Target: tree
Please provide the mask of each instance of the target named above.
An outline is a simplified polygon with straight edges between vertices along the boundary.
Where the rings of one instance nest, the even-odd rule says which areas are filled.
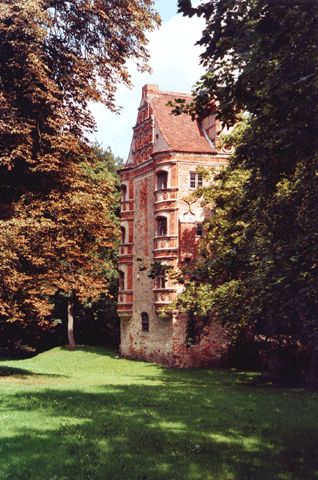
[[[1,305],[0,316],[3,321],[33,322],[49,327],[52,308],[52,297],[57,292],[64,292],[71,300],[95,298],[102,292],[107,292],[109,272],[113,271],[113,252],[117,239],[117,220],[114,213],[116,201],[116,179],[100,161],[100,153],[86,143],[85,134],[94,128],[94,122],[88,107],[90,101],[99,101],[114,111],[116,86],[120,82],[130,85],[130,79],[126,64],[128,58],[136,61],[140,70],[147,69],[146,31],[155,28],[159,20],[150,0],[117,1],[51,0],[7,0],[0,4],[0,114],[0,291]]]
[[[158,21],[150,0],[101,1],[21,0],[8,0],[0,4],[0,106],[1,112],[0,135],[1,197],[7,215],[8,202],[18,198],[25,190],[46,191],[53,181],[65,183],[73,173],[70,165],[76,162],[85,132],[93,128],[94,122],[87,103],[98,100],[114,111],[116,86],[120,82],[131,84],[126,64],[127,58],[136,60],[141,71],[147,69],[147,56],[145,31],[153,29]]]
[[[211,285],[213,293],[213,308],[222,320],[253,327],[254,331],[272,335],[282,333],[290,335],[309,346],[311,354],[310,382],[313,387],[318,387],[318,304],[317,295],[318,279],[317,252],[318,150],[318,72],[316,67],[318,58],[318,5],[315,1],[272,2],[268,0],[215,0],[201,3],[196,9],[191,6],[191,2],[179,0],[180,9],[186,14],[204,16],[207,25],[199,42],[204,48],[202,62],[207,71],[194,89],[194,103],[186,108],[202,117],[211,107],[225,125],[233,125],[242,111],[249,111],[249,121],[227,171],[222,173],[216,180],[216,185],[206,194],[215,204],[215,215],[207,223],[207,234],[203,254],[208,262],[200,278]],[[179,112],[185,109],[184,105],[176,105]]]
[[[13,320],[41,322],[43,327],[50,326],[53,296],[58,292],[68,297],[69,343],[75,345],[72,329],[74,302],[95,299],[102,293],[107,294],[110,281],[114,273],[116,256],[114,252],[118,248],[119,228],[115,208],[118,204],[118,180],[109,172],[107,164],[95,160],[95,151],[91,149],[78,167],[78,171],[70,186],[63,191],[53,190],[43,198],[27,196],[16,205],[14,218],[1,222],[2,231],[1,242],[1,265],[7,267],[7,275],[2,276],[2,317]]]

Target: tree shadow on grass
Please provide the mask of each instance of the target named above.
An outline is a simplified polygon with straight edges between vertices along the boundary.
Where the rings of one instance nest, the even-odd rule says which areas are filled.
[[[278,376],[267,372],[255,371],[245,371],[234,368],[226,369],[218,368],[180,369],[169,369],[161,367],[161,375],[165,380],[165,382],[180,383],[190,383],[196,385],[203,385],[203,384],[228,386],[233,387],[233,385],[256,387],[285,390],[295,391],[304,390],[303,386],[292,382],[285,382]]]
[[[13,435],[8,435],[0,444],[0,480],[157,480],[312,480],[318,478],[316,447],[318,441],[316,408],[313,402],[316,397],[308,397],[301,394],[283,396],[276,391],[269,394],[262,390],[236,385],[209,384],[203,376],[198,379],[198,383],[191,382],[187,372],[162,371],[161,385],[112,385],[103,387],[94,392],[85,392],[78,390],[48,390],[10,395],[3,409],[7,413],[22,409],[51,418],[53,423],[48,426],[40,424],[28,430],[18,427]]]
[[[112,348],[108,348],[103,346],[96,346],[82,345],[78,345],[77,344],[75,348],[71,348],[67,345],[61,348],[64,350],[77,352],[78,351],[82,351],[87,353],[91,353],[100,356],[106,356],[112,358],[117,358],[120,354]]]
[[[33,371],[25,369],[7,366],[0,366],[0,379],[3,377],[14,377],[18,378],[33,377],[46,377],[51,378],[55,377],[57,378],[62,377],[66,377],[65,375],[42,373],[37,373]]]

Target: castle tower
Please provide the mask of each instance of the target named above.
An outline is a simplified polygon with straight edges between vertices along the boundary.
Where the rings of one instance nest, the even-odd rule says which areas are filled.
[[[162,319],[158,316],[159,310],[175,299],[182,287],[165,275],[164,269],[169,267],[176,269],[194,258],[202,233],[202,222],[208,213],[197,201],[189,200],[190,193],[205,183],[202,175],[197,171],[198,167],[218,167],[226,164],[228,155],[216,148],[219,126],[212,114],[202,122],[194,121],[187,115],[176,116],[171,114],[171,108],[166,104],[180,97],[190,103],[191,97],[187,94],[160,91],[156,85],[145,85],[142,90],[142,96],[127,164],[121,171],[121,240],[119,264],[119,284],[118,313],[121,320],[121,355],[132,358],[140,358],[173,366],[198,366],[216,363],[220,357],[225,340],[223,331],[216,325],[211,325],[208,333],[198,344],[190,346],[186,345],[187,316],[179,314]]]

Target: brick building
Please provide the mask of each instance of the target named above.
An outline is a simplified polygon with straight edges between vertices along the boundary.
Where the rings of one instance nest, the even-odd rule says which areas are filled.
[[[142,96],[127,164],[121,171],[121,244],[120,249],[118,314],[121,320],[121,355],[132,358],[141,358],[171,366],[200,366],[218,363],[227,340],[222,329],[212,322],[199,343],[191,346],[186,346],[187,315],[177,314],[170,318],[161,319],[158,315],[159,310],[176,298],[182,287],[160,271],[160,264],[169,265],[176,269],[195,256],[198,241],[202,235],[202,220],[211,213],[201,206],[199,201],[189,200],[189,194],[205,182],[197,167],[221,166],[227,163],[227,153],[217,149],[218,124],[212,114],[200,123],[185,115],[173,116],[167,102],[180,98],[190,101],[191,97],[185,94],[160,91],[156,85],[145,85],[142,90]],[[155,279],[149,276],[150,272],[157,272]]]

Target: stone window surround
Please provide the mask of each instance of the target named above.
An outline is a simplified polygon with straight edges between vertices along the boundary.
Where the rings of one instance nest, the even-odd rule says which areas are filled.
[[[168,184],[169,176],[168,171],[164,170],[159,170],[161,171],[156,172],[156,191],[165,190],[168,188]]]
[[[123,183],[120,185],[121,197],[121,202],[125,202],[128,201],[127,195],[128,193],[128,188],[127,184]]]
[[[192,189],[193,189],[204,186],[203,185],[203,177],[202,173],[197,172],[193,171],[190,171],[189,174],[189,188]]]
[[[125,245],[126,241],[126,230],[125,226],[121,225],[120,229],[121,233],[121,245]]]
[[[147,312],[141,312],[140,316],[141,318],[141,329],[142,333],[149,333],[149,316]]]
[[[156,217],[156,236],[158,237],[167,236],[168,232],[168,220],[167,216],[163,215],[159,215],[157,216]]]
[[[123,270],[119,270],[118,272],[119,280],[119,293],[121,293],[125,291],[125,272]]]
[[[155,279],[155,289],[166,289],[167,285],[167,280],[165,272],[163,270],[163,272],[158,274]]]

